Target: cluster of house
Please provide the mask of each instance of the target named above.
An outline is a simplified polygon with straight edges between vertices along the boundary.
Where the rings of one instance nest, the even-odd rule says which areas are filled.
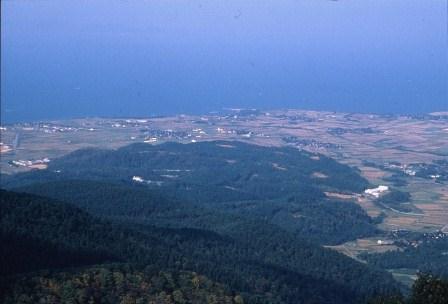
[[[17,167],[25,167],[33,169],[46,169],[50,160],[49,158],[42,158],[44,159],[32,160],[14,160],[10,161],[10,164]]]

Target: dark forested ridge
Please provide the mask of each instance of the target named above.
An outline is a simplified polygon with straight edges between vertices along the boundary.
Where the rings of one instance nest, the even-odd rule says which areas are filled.
[[[110,215],[124,214],[131,216],[148,213],[148,208],[160,208],[166,204],[173,208],[171,201],[184,202],[183,207],[178,207],[181,213],[187,205],[200,208],[218,209],[224,212],[250,215],[277,225],[288,231],[323,244],[336,244],[361,237],[370,236],[378,233],[373,221],[357,204],[326,199],[324,191],[357,192],[364,190],[368,183],[356,170],[324,156],[312,154],[292,148],[263,147],[237,142],[225,142],[219,141],[190,144],[167,143],[160,145],[135,144],[116,150],[80,150],[50,163],[48,170],[31,172],[4,179],[4,185],[9,188],[20,187],[20,190],[70,201],[96,211],[103,210]],[[194,218],[188,206],[182,220],[186,222]],[[96,185],[74,180],[84,180],[100,182]],[[152,194],[145,194],[143,190],[151,190]],[[153,197],[152,202],[143,197]]]
[[[1,232],[11,239],[17,238],[18,245],[23,238],[30,239],[37,244],[51,244],[57,252],[47,251],[40,264],[42,268],[69,267],[115,261],[137,265],[163,271],[194,271],[205,275],[211,279],[225,285],[234,292],[242,295],[245,300],[250,303],[353,303],[370,296],[383,293],[393,293],[397,286],[389,276],[383,273],[374,271],[365,266],[333,252],[306,243],[294,246],[287,237],[281,246],[281,242],[261,244],[282,235],[269,235],[269,228],[255,224],[238,238],[234,238],[203,230],[158,228],[146,225],[133,227],[96,218],[68,204],[32,195],[1,191]],[[2,262],[1,269],[8,269],[10,274],[36,269],[35,263],[11,252],[5,251],[2,246]],[[80,251],[88,258],[84,260],[72,260],[69,254],[63,263],[57,266],[51,263],[53,256],[58,257],[61,250]],[[10,263],[9,269],[3,263]],[[34,252],[30,251],[28,255],[33,256]],[[255,243],[250,241],[255,237]],[[286,255],[282,258],[280,252]],[[288,262],[283,259],[289,257]]]
[[[214,230],[239,221],[243,218],[252,218],[278,225],[282,228],[303,238],[321,243],[329,244],[340,243],[360,236],[371,235],[377,231],[372,221],[359,206],[350,203],[326,200],[307,202],[292,198],[286,201],[279,200],[261,201],[239,201],[207,205],[191,202],[184,202],[179,199],[166,197],[161,194],[159,189],[152,189],[139,185],[92,181],[67,180],[44,183],[39,183],[19,188],[16,190],[42,195],[69,202],[96,215],[143,223],[159,224],[163,226],[188,227]]]
[[[446,240],[432,238],[420,242],[418,247],[404,246],[404,250],[377,255],[364,255],[367,265],[320,246],[337,244],[380,233],[375,224],[378,219],[371,219],[359,205],[350,202],[334,200],[325,195],[326,191],[341,193],[359,193],[369,186],[356,169],[338,163],[324,156],[288,148],[262,147],[236,142],[219,141],[185,145],[174,143],[158,145],[135,144],[116,150],[85,149],[52,161],[47,169],[2,177],[2,186],[10,190],[1,190],[0,221],[0,236],[2,241],[0,267],[3,287],[8,287],[10,300],[22,293],[27,297],[47,297],[58,301],[68,296],[94,299],[110,293],[110,302],[144,297],[142,290],[151,291],[144,300],[160,297],[176,302],[182,292],[184,303],[214,299],[239,303],[359,303],[380,295],[385,298],[392,294],[398,294],[401,287],[390,274],[379,269],[410,268],[446,275]],[[162,275],[167,276],[201,276],[210,282],[199,295],[182,291],[184,284],[175,280],[171,287],[141,289],[132,285],[138,279],[144,285]],[[88,285],[113,269],[129,280],[125,289],[116,290],[117,285]],[[390,208],[405,210],[409,196],[394,189],[391,193],[376,202]],[[80,276],[90,277],[90,281],[76,285]],[[49,285],[59,286],[47,294]],[[35,287],[42,291],[38,296],[34,292]],[[19,288],[22,283],[28,286],[27,290]]]

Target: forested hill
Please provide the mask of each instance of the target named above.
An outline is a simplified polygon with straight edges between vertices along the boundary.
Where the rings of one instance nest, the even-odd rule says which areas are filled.
[[[393,293],[397,286],[389,275],[375,271],[338,254],[304,243],[303,248],[285,243],[282,248],[266,246],[263,251],[253,243],[234,238],[203,230],[181,229],[166,229],[147,226],[132,226],[115,223],[94,217],[68,204],[37,196],[10,192],[2,190],[0,204],[0,225],[3,245],[12,240],[17,246],[1,246],[2,266],[3,275],[49,268],[54,271],[62,267],[70,267],[110,262],[131,263],[139,267],[151,267],[152,271],[194,271],[207,276],[212,280],[219,282],[235,296],[240,293],[247,303],[357,303],[362,299],[376,294]],[[285,250],[289,258],[289,267],[276,253]],[[260,226],[257,231],[251,227],[253,233],[260,233],[257,240],[263,241],[262,234],[266,234],[266,229]],[[37,253],[44,248],[46,255]],[[68,251],[70,255],[61,255]]]
[[[27,192],[50,197],[71,203],[98,216],[106,216],[110,218],[130,221],[134,223],[146,223],[174,227],[188,227],[222,231],[222,229],[237,224],[243,219],[252,219],[275,224],[305,239],[330,244],[338,243],[355,238],[362,235],[370,235],[376,231],[372,221],[359,206],[347,202],[323,201],[308,202],[286,201],[257,201],[235,202],[207,205],[184,201],[164,196],[159,189],[151,189],[145,186],[122,183],[115,183],[96,181],[67,180],[35,184],[18,188],[18,191]]]
[[[168,143],[159,145],[135,144],[116,150],[106,150],[84,149],[52,161],[47,170],[29,172],[4,179],[3,185],[11,189],[18,186],[20,190],[70,201],[99,212],[99,204],[108,215],[126,214],[133,217],[143,210],[135,207],[149,208],[147,196],[170,206],[170,201],[181,202],[188,205],[216,209],[227,213],[240,214],[269,221],[296,235],[324,244],[336,244],[362,237],[371,236],[377,233],[373,220],[355,203],[328,200],[323,191],[348,192],[360,192],[368,186],[367,181],[354,169],[321,155],[312,154],[292,148],[263,147],[239,142],[216,141],[190,144]],[[183,222],[194,217],[190,214],[184,214]],[[144,190],[150,190],[153,194],[144,194]]]
[[[141,177],[146,185],[172,188],[185,194],[194,193],[195,201],[214,202],[248,199],[268,199],[293,196],[297,194],[305,198],[314,199],[321,193],[318,189],[330,189],[341,191],[359,192],[365,189],[369,183],[354,169],[321,155],[316,155],[288,147],[267,147],[247,144],[240,142],[213,141],[187,144],[169,142],[160,145],[134,144],[115,150],[107,150],[87,149],[79,150],[59,159],[53,160],[46,171],[36,171],[19,175],[20,179],[5,180],[5,187],[39,181],[65,179],[81,179],[120,180],[131,181],[134,176]]]

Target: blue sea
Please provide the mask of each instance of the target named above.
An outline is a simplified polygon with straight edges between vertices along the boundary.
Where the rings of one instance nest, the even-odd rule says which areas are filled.
[[[447,11],[445,1],[409,0],[381,1],[374,0],[318,1],[172,1],[78,1],[59,0],[37,1],[7,1],[2,1],[1,36],[1,115],[3,123],[89,116],[144,116],[186,113],[205,113],[230,107],[270,109],[277,108],[293,108],[353,112],[414,114],[448,110],[448,76],[446,26]]]

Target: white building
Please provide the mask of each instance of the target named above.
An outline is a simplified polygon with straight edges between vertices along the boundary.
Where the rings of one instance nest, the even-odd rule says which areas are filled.
[[[374,196],[376,198],[378,198],[380,195],[389,190],[389,188],[388,186],[380,185],[379,187],[370,189],[367,189],[363,192],[366,194]]]

